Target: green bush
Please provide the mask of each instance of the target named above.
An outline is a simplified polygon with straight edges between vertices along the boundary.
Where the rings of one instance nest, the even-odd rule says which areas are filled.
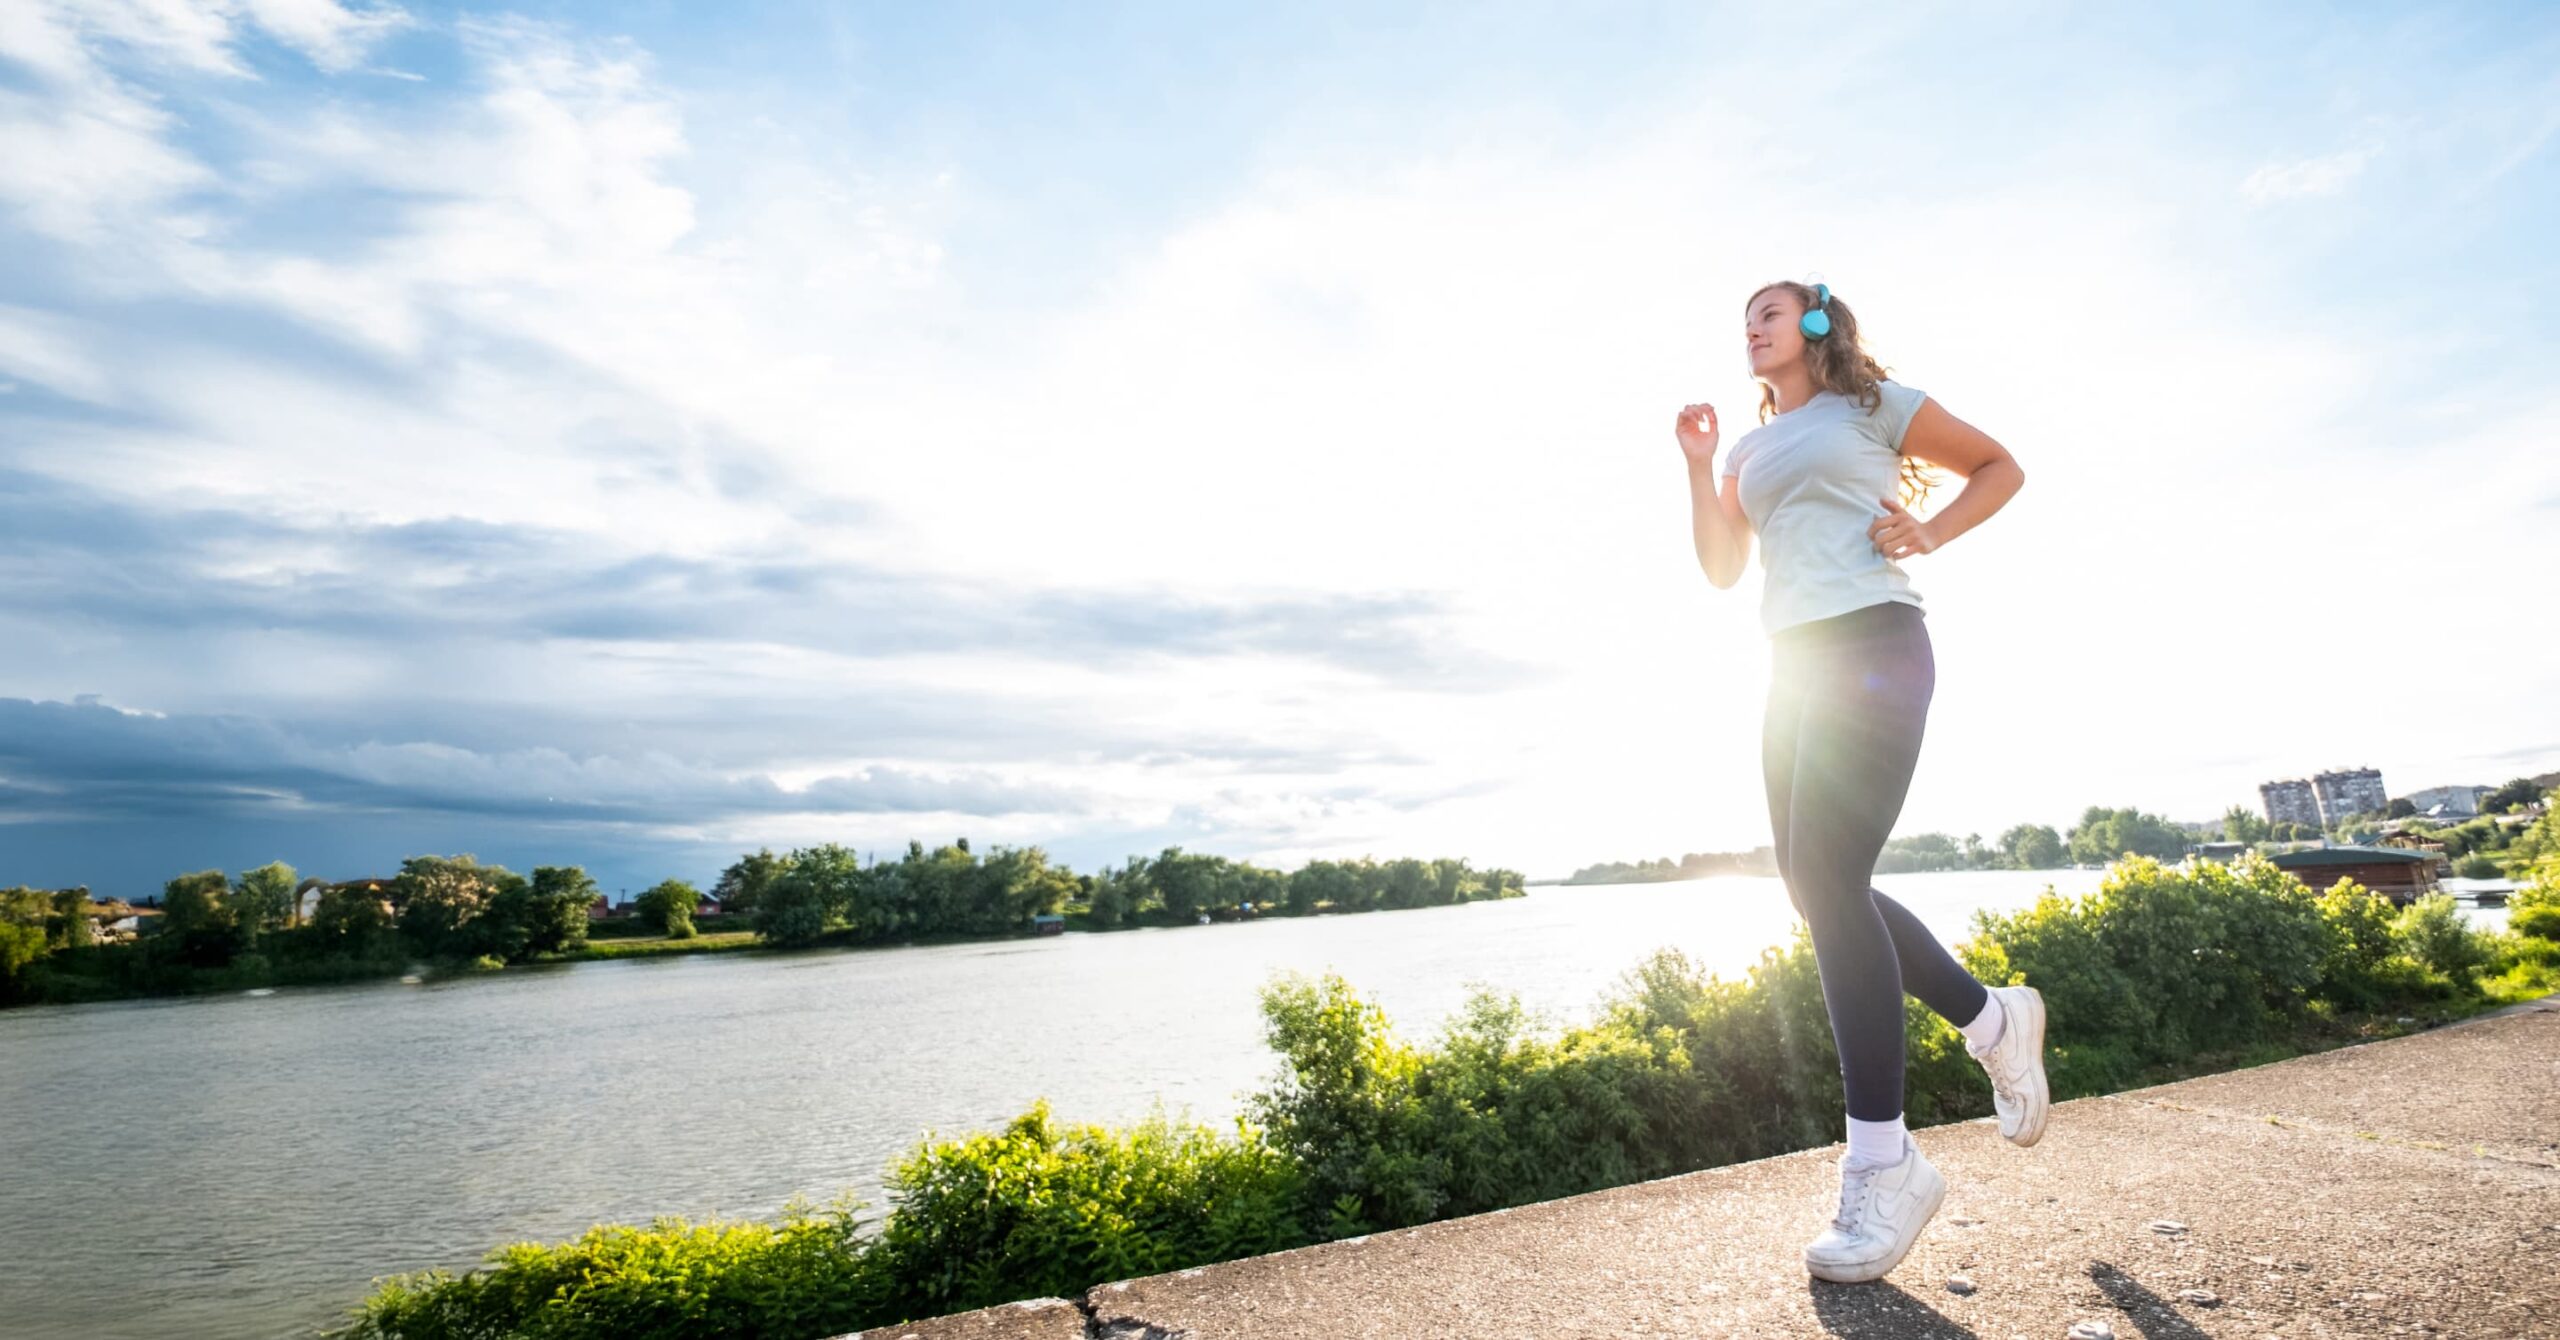
[[[2173,1061],[2194,1051],[2244,1044],[2297,1017],[2322,986],[2322,969],[2334,946],[2319,902],[2299,880],[2252,856],[2228,866],[2207,862],[2185,871],[2136,856],[2114,866],[2098,890],[2074,900],[2049,894],[2016,914],[1979,913],[1976,935],[1999,946],[2010,970],[2043,994],[2060,1033],[2071,1044],[2093,1045],[2150,1064]]]
[[[2417,899],[2401,911],[2393,926],[2394,937],[2412,961],[2457,983],[2466,983],[2491,958],[2488,940],[2468,925],[2451,897],[2442,893]]]
[[[2323,996],[2336,1005],[2350,1010],[2371,1011],[2427,991],[2422,972],[2400,954],[2401,945],[2394,932],[2395,908],[2352,880],[2341,881],[2321,896],[2319,904],[2329,941],[2322,965]]]
[[[46,936],[41,928],[10,921],[0,921],[0,1002],[10,1001],[28,988],[31,967],[43,959],[47,951]]]
[[[2508,904],[2508,927],[2516,934],[2560,943],[2560,868],[2544,871],[2536,882],[2518,891]]]
[[[1127,1129],[1059,1124],[1043,1099],[1000,1131],[926,1143],[897,1163],[886,1180],[897,1206],[870,1252],[885,1290],[876,1322],[966,1310],[1033,1295],[1073,1295],[1095,1284],[1293,1247],[1310,1241],[1299,1216],[1302,1179],[1297,1169],[1240,1121],[1232,1137],[1210,1127],[1168,1121],[1161,1112]]]
[[[343,1340],[487,1340],[503,1337],[549,1340],[687,1340],[701,1336],[813,1337],[858,1329],[879,1313],[879,1282],[870,1268],[852,1203],[842,1202],[822,1210],[795,1203],[777,1224],[659,1219],[647,1227],[597,1226],[572,1242],[550,1246],[521,1242],[491,1252],[486,1267],[457,1276],[440,1269],[386,1280],[362,1306],[352,1324],[336,1333]]]
[[[1677,1026],[1614,1016],[1551,1039],[1531,1033],[1516,998],[1478,990],[1446,1027],[1436,1047],[1415,1047],[1396,1039],[1382,1014],[1336,975],[1314,980],[1292,974],[1265,988],[1266,1038],[1284,1060],[1279,1081],[1250,1102],[1273,1144],[1307,1173],[1310,1215],[1328,1237],[1389,1228],[1621,1184],[1704,1163],[1722,1125],[1698,1110],[1712,1085],[1691,1063]]]

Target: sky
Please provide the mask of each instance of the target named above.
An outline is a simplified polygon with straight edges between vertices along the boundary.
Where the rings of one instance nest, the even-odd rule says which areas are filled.
[[[2027,487],[1983,527],[1906,565],[1929,613],[1939,681],[1901,832],[1997,833],[2107,804],[2205,820],[2279,777],[2373,765],[2394,794],[2560,768],[2551,537],[2560,520],[2559,12],[2536,6],[1553,5],[341,5],[328,0],[20,0],[0,26],[0,881],[142,894],[179,871],[283,860],[328,879],[384,873],[415,853],[589,867],[609,889],[716,873],[754,847],[1037,844],[1080,870],[1173,845],[1286,866],[1317,857],[1451,856],[1551,877],[1587,864],[1765,844],[1757,746],[1768,667],[1757,572],[1718,592],[1695,565],[1673,412],[1710,400],[1735,438],[1753,421],[1740,308],[1761,282],[1820,276],[1851,304],[1884,363],[2015,453]]]

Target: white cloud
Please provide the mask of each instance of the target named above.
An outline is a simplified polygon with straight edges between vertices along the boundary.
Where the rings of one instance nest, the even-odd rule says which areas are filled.
[[[138,81],[157,73],[178,72],[244,78],[251,72],[236,50],[254,26],[302,53],[325,71],[349,69],[379,38],[409,22],[397,8],[350,10],[330,0],[255,0],[243,6],[175,0],[97,0],[73,5],[34,0],[0,7],[0,57],[31,70],[40,84],[36,92],[0,92],[0,201],[14,204],[35,232],[77,240],[112,232],[122,244],[156,250],[201,229],[194,215],[168,213],[174,201],[219,184],[209,168],[169,142],[179,123]]]
[[[242,7],[247,17],[279,41],[298,50],[324,71],[341,72],[357,66],[377,42],[412,23],[406,13],[390,5],[353,10],[332,0],[246,0]]]
[[[2336,194],[2359,175],[2379,151],[2373,147],[2366,146],[2306,159],[2261,165],[2240,184],[2241,194],[2255,205],[2288,199]]]
[[[73,398],[104,404],[111,396],[107,375],[85,351],[88,340],[78,323],[46,313],[0,304],[0,370]]]

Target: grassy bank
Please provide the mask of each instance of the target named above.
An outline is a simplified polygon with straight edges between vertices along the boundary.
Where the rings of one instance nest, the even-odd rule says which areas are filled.
[[[755,932],[742,930],[699,934],[688,938],[674,939],[664,937],[591,939],[580,949],[561,955],[561,960],[576,962],[738,951],[755,948],[760,942]]]
[[[1843,1114],[1835,1059],[1811,950],[1799,938],[1734,981],[1707,976],[1673,950],[1632,967],[1590,1021],[1553,1033],[1532,1029],[1516,997],[1481,991],[1428,1042],[1407,1042],[1340,977],[1282,976],[1264,988],[1265,1038],[1283,1064],[1231,1128],[1152,1119],[1125,1127],[1061,1124],[1040,1101],[1001,1130],[921,1144],[889,1170],[892,1210],[870,1223],[850,1203],[796,1206],[778,1221],[599,1226],[571,1243],[509,1245],[461,1276],[437,1271],[384,1282],[342,1337],[820,1336],[1039,1295],[1071,1296],[1094,1284],[1639,1181],[1836,1141]],[[2052,1006],[2048,1064],[2058,1100],[2269,1060],[2434,1025],[2560,986],[2560,898],[2543,891],[2517,904],[2508,933],[2473,932],[2444,899],[2399,911],[2350,885],[2319,896],[2262,861],[2181,871],[2136,859],[2114,868],[2098,892],[1979,918],[1964,957],[1986,980],[2035,983]],[[1952,1029],[1913,1005],[1907,1110],[1918,1125],[1986,1115],[1988,1087]]]

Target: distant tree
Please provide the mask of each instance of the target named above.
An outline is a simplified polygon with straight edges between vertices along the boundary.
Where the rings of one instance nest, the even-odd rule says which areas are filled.
[[[1955,840],[1947,834],[1931,832],[1891,838],[1885,843],[1875,867],[1878,873],[1941,871],[1957,868],[1962,862],[1962,854]]]
[[[1038,846],[1015,848],[998,846],[979,865],[979,877],[995,920],[988,930],[1023,929],[1034,916],[1056,913],[1066,902],[1076,886],[1074,876],[1062,868],[1050,865],[1046,852]]]
[[[41,928],[13,920],[0,920],[0,1002],[14,1000],[26,993],[30,969],[44,958],[47,952],[46,936]]]
[[[79,948],[88,946],[94,942],[94,929],[90,920],[88,891],[84,886],[56,891],[53,895],[47,924],[50,942],[62,948]]]
[[[252,945],[270,933],[288,928],[292,922],[298,876],[293,867],[279,861],[241,873],[233,883],[231,895],[243,945]]]
[[[2235,805],[2226,811],[2222,821],[2223,840],[2231,842],[2254,843],[2267,839],[2269,830],[2267,821],[2254,812],[2242,806]]]
[[[2525,863],[2525,868],[2537,868],[2543,864],[2560,860],[2560,804],[2550,804],[2542,816],[2515,838],[2510,849],[2513,857]],[[2560,886],[2560,878],[2553,878],[2549,882]]]
[[[512,875],[502,867],[481,865],[472,855],[422,856],[405,859],[395,883],[401,904],[399,928],[405,940],[419,952],[438,957],[475,957],[487,949],[477,942],[478,935],[465,929],[485,908],[501,887],[501,880]]]
[[[643,892],[634,902],[645,923],[672,939],[690,939],[696,934],[692,918],[701,897],[699,890],[688,882],[678,879],[668,879]]]
[[[1205,854],[1188,853],[1177,847],[1168,847],[1148,865],[1148,882],[1169,916],[1184,921],[1193,920],[1203,907],[1216,903],[1223,858]]]
[[[1382,906],[1389,908],[1410,908],[1426,905],[1431,887],[1431,870],[1427,863],[1411,858],[1400,858],[1385,863],[1386,883]]]
[[[1134,913],[1140,892],[1136,879],[1126,867],[1106,867],[1091,878],[1086,894],[1088,924],[1105,930],[1119,926]]]
[[[393,925],[383,895],[363,885],[339,884],[323,888],[309,921],[308,931],[322,943],[340,953],[362,956],[376,949]]]
[[[863,877],[856,853],[837,844],[824,844],[791,852],[782,871],[767,888],[757,915],[757,932],[768,942],[789,947],[813,943],[834,927],[843,924]]]
[[[531,902],[528,954],[560,953],[576,949],[585,943],[591,921],[590,910],[602,895],[596,883],[581,866],[536,866],[528,890]]]
[[[724,915],[752,915],[760,905],[763,893],[782,870],[784,862],[769,849],[760,849],[755,853],[744,856],[723,871],[712,892],[719,902]]]
[[[846,919],[864,939],[875,939],[892,934],[965,934],[993,932],[1005,922],[1000,892],[964,838],[930,851],[911,841],[903,858],[892,865],[872,867],[869,879],[856,883],[857,897]]]
[[[2114,809],[2092,806],[2085,811],[2081,823],[2072,829],[2065,842],[2074,862],[2097,864],[2113,863],[2126,853],[2150,856],[2167,862],[2181,859],[2188,845],[2188,835],[2181,827],[2161,817],[2130,808]]]
[[[51,894],[25,886],[0,889],[0,921],[28,926],[42,933],[46,932],[53,905]]]
[[[2065,864],[2065,846],[2059,833],[2048,825],[2022,823],[2004,831],[1999,841],[2000,849],[2008,865],[2014,868],[2032,870],[2055,869]]]
[[[227,964],[239,946],[238,929],[232,908],[228,904],[229,880],[218,870],[206,870],[178,876],[164,884],[162,926],[154,942],[161,952],[196,967],[217,967]]]
[[[2543,789],[2531,777],[2518,777],[2482,796],[2477,807],[2480,813],[2486,815],[2503,814],[2529,805],[2543,796]]]
[[[1285,905],[1292,915],[1306,915],[1314,912],[1320,904],[1328,904],[1343,909],[1357,893],[1358,878],[1352,869],[1338,862],[1328,861],[1312,861],[1289,876]]]
[[[596,886],[580,867],[545,867],[537,867],[531,880],[501,870],[496,874],[490,895],[461,938],[475,956],[490,955],[512,963],[565,952],[584,944],[589,920],[588,910],[598,897]]]
[[[2419,812],[2412,801],[2404,797],[2390,800],[2384,812],[2385,819],[2397,819],[2413,817]]]
[[[2454,864],[2454,872],[2458,877],[2473,879],[2495,879],[2503,872],[2495,860],[2485,855],[2473,854],[2463,858]]]

